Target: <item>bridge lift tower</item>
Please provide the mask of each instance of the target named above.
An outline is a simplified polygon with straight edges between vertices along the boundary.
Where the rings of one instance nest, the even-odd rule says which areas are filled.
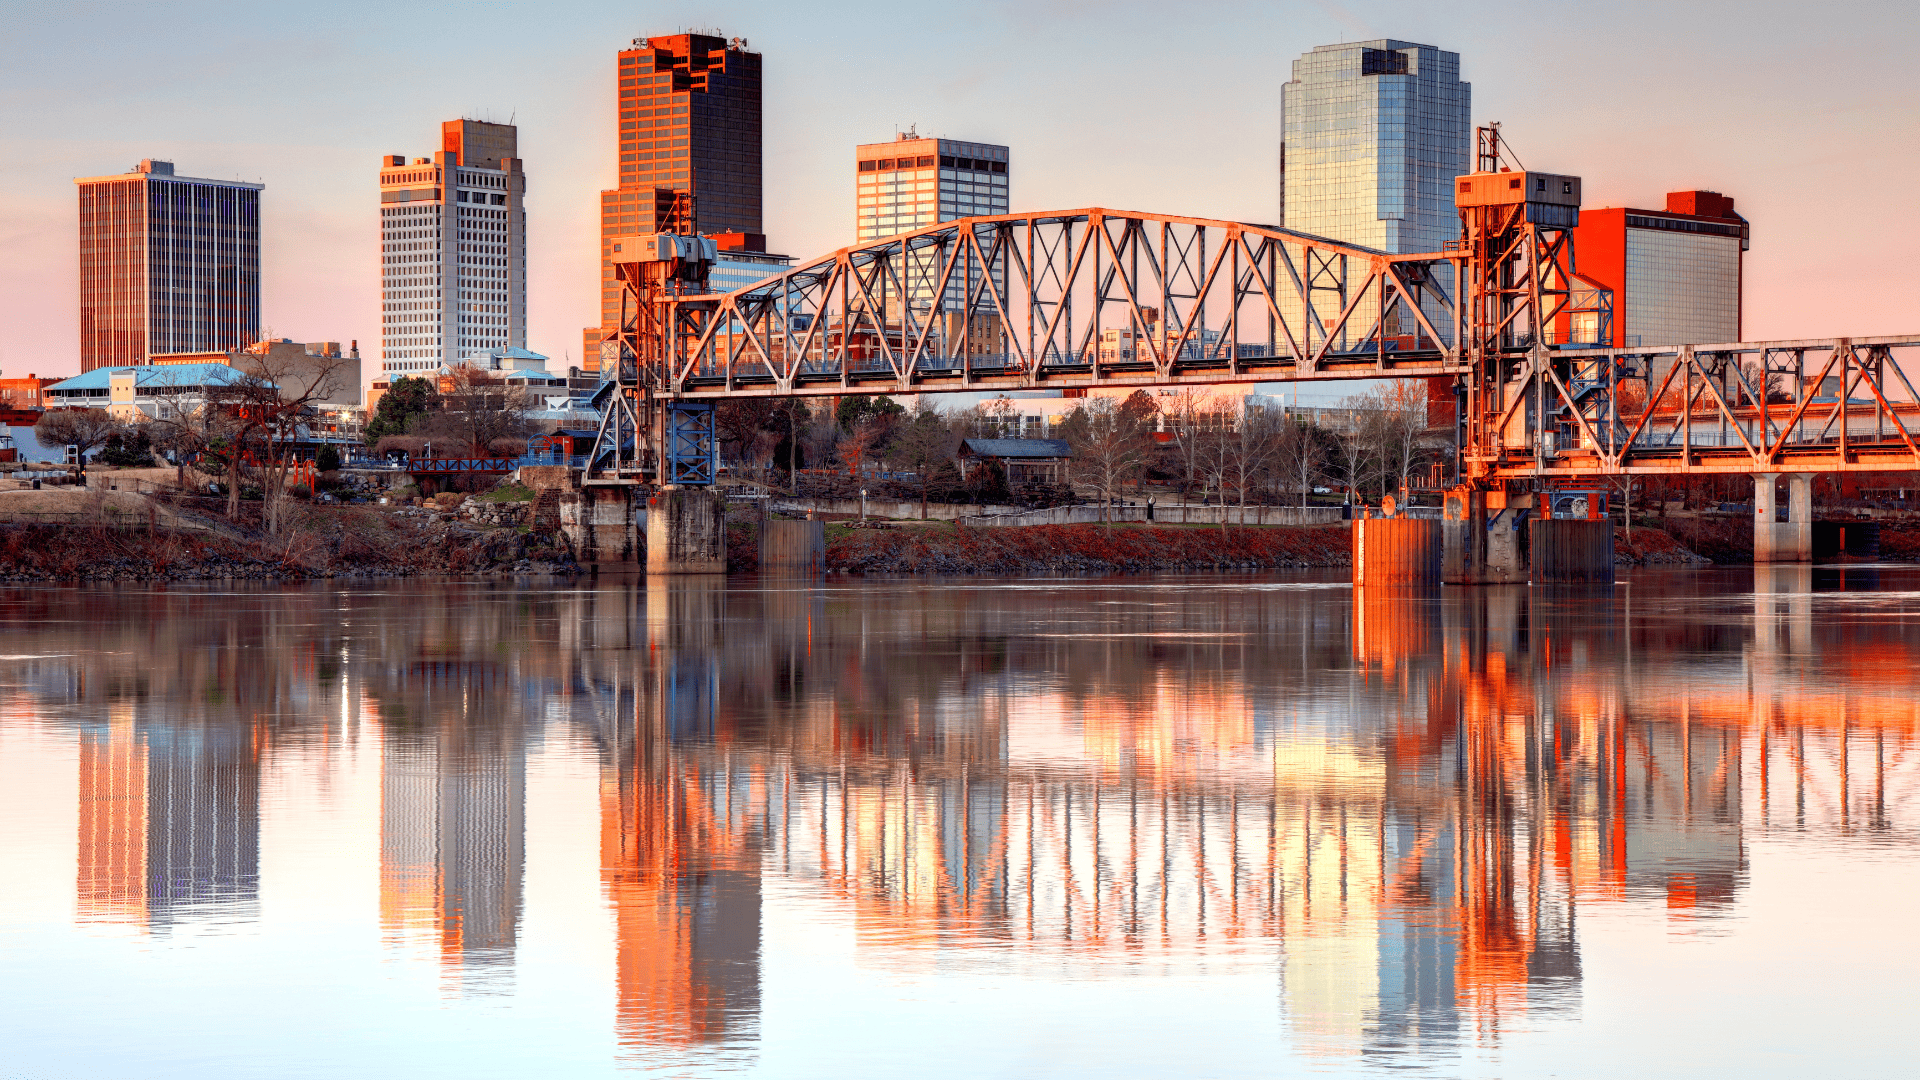
[[[600,385],[592,402],[603,415],[581,479],[582,486],[617,486],[671,488],[712,486],[718,468],[712,402],[682,400],[667,391],[664,374],[688,327],[672,325],[692,319],[705,310],[699,302],[685,299],[708,294],[708,276],[718,253],[712,238],[664,232],[611,238],[611,259],[622,287],[622,314],[619,328],[602,343]]]
[[[725,570],[725,506],[712,489],[718,469],[713,402],[685,400],[669,386],[665,373],[687,340],[690,324],[710,318],[718,302],[708,299],[708,278],[717,254],[714,240],[689,233],[664,232],[612,237],[610,256],[623,290],[620,326],[602,342],[601,382],[593,400],[602,417],[579,480],[582,498],[575,515],[582,550],[590,560],[630,561],[639,554],[637,531],[644,494],[645,564],[649,573],[719,573]],[[675,216],[691,228],[690,205]]]
[[[1622,379],[1645,379],[1645,372],[1559,353],[1567,346],[1606,344],[1612,337],[1612,292],[1576,273],[1573,234],[1579,218],[1581,179],[1575,176],[1512,169],[1505,164],[1498,124],[1478,130],[1476,172],[1457,178],[1455,197],[1461,220],[1462,344],[1471,373],[1466,374],[1460,448],[1462,481],[1481,488],[1530,473],[1536,477],[1558,457],[1577,447],[1613,447],[1625,434],[1614,400]]]

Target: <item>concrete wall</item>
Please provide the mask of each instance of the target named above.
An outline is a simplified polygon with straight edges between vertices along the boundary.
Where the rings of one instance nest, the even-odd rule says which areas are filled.
[[[863,512],[860,499],[838,499],[777,497],[770,500],[770,510],[792,513],[814,512],[827,514],[857,516]],[[955,520],[964,516],[986,513],[1018,513],[1020,508],[1008,506],[928,503],[925,516],[930,520]],[[919,520],[923,514],[920,502],[867,500],[866,514],[871,518]]]
[[[1223,517],[1228,525],[1312,525],[1337,524],[1343,522],[1342,509],[1337,507],[1281,507],[1155,506],[1153,524],[1220,524]],[[959,519],[969,526],[1016,526],[1097,523],[1102,520],[1098,506],[1077,506],[995,515],[968,516]],[[1109,508],[1108,521],[1143,523],[1147,521],[1147,508],[1143,506]]]
[[[1156,504],[1153,519],[1156,524],[1220,524],[1222,517],[1231,525],[1307,525],[1336,523],[1343,520],[1341,507],[1232,507]],[[1028,511],[1013,506],[929,503],[925,515],[930,520],[960,521],[977,526],[1093,523],[1102,520],[1097,506],[1058,507]],[[770,510],[792,513],[812,512],[856,516],[861,513],[861,501],[800,498],[775,498],[770,501]],[[867,500],[866,513],[871,518],[919,520],[922,516],[920,503]],[[1148,509],[1142,505],[1109,508],[1108,520],[1119,522],[1146,522]]]

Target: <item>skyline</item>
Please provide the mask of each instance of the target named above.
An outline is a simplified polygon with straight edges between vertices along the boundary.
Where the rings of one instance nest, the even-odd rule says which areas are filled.
[[[1102,206],[1269,222],[1276,216],[1280,87],[1295,56],[1333,41],[1396,36],[1461,54],[1462,79],[1474,85],[1473,123],[1500,120],[1527,166],[1584,176],[1587,206],[1658,205],[1667,191],[1701,187],[1731,195],[1754,225],[1745,338],[1898,333],[1920,319],[1919,274],[1895,255],[1919,229],[1877,182],[1916,158],[1914,91],[1846,58],[1880,54],[1907,29],[1892,4],[1852,4],[1850,20],[1793,9],[1659,13],[1660,35],[1643,33],[1656,8],[1630,3],[1536,15],[1506,13],[1490,33],[1469,11],[1451,20],[1413,6],[1213,5],[1171,24],[1144,5],[1009,7],[969,28],[876,4],[840,4],[822,16],[744,4],[705,5],[658,18],[588,3],[501,35],[498,20],[547,10],[509,3],[470,23],[433,21],[444,8],[383,9],[347,3],[332,22],[306,11],[272,15],[257,26],[209,18],[238,5],[194,4],[185,20],[115,4],[108,19],[49,11],[0,43],[1,82],[20,122],[0,180],[13,195],[0,217],[8,254],[0,298],[0,368],[10,377],[78,371],[77,217],[72,178],[113,173],[142,158],[172,160],[191,175],[262,182],[262,331],[299,340],[354,340],[377,349],[380,322],[378,188],[368,180],[372,161],[452,115],[517,124],[535,181],[528,190],[529,349],[578,365],[579,328],[597,321],[598,192],[618,185],[612,102],[606,92],[618,52],[632,37],[702,27],[745,38],[766,58],[766,226],[769,248],[807,260],[851,243],[852,151],[902,130],[1008,144],[1023,160],[1011,210]],[[287,84],[237,96],[217,89],[235,65],[208,61],[249,51],[286,60]],[[402,59],[428,23],[485,87]],[[930,41],[956,63],[919,63],[876,94],[873,55],[923,56]],[[1048,42],[1059,62],[1030,64],[1031,50],[994,54],[993,48],[1021,38]],[[1168,59],[1167,78],[1138,78],[1146,40]],[[181,58],[169,79],[149,78],[155,53]]]

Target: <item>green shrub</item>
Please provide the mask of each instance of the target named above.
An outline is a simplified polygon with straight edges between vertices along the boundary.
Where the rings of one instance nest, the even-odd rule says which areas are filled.
[[[534,501],[536,494],[533,490],[518,483],[506,483],[478,497],[479,501],[495,503],[520,502]]]

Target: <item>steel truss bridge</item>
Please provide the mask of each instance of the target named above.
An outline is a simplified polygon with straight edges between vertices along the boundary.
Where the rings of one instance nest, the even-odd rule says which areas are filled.
[[[1093,208],[953,220],[837,251],[732,293],[706,294],[704,268],[667,262],[615,262],[627,289],[622,327],[603,344],[603,394],[612,398],[586,482],[685,482],[684,430],[700,431],[702,403],[739,397],[1171,387],[1386,378],[1446,379],[1457,388],[1462,479],[1480,485],[1631,474],[1900,471],[1920,469],[1920,398],[1910,369],[1920,354],[1920,335],[1621,348],[1581,347],[1581,342],[1613,340],[1611,295],[1575,274],[1570,219],[1547,225],[1530,204],[1462,207],[1463,238],[1442,252],[1396,255],[1261,224]]]

